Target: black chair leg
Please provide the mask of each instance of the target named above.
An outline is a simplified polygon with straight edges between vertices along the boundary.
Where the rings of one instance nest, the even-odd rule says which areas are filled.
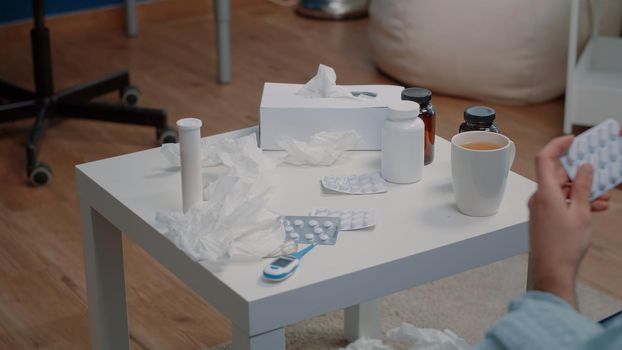
[[[72,117],[82,119],[86,119],[140,125],[153,126],[159,129],[166,127],[166,112],[162,110],[149,108],[129,106],[96,102],[81,103],[67,102],[62,101],[57,106],[58,113],[68,117]]]
[[[0,123],[9,122],[32,117],[36,112],[35,110],[36,104],[34,100],[29,101],[19,102],[4,105],[0,105]]]
[[[18,86],[5,81],[0,80],[0,96],[12,102],[16,102],[30,100],[34,99],[35,95],[31,92]]]
[[[38,108],[33,126],[31,130],[28,143],[26,149],[26,155],[27,175],[32,185],[44,185],[50,181],[52,175],[50,167],[46,164],[37,160],[39,142],[44,131],[46,115],[49,113],[49,101],[45,100]]]
[[[117,91],[121,93],[123,89],[129,86],[129,73],[124,70],[101,78],[97,80],[82,84],[60,92],[55,95],[60,101],[79,102],[83,102],[110,92]]]

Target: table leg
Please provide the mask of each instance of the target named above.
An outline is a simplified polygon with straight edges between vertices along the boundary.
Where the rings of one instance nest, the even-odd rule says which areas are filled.
[[[129,37],[136,37],[138,28],[137,20],[136,5],[136,0],[125,0],[126,23],[126,32]]]
[[[214,0],[214,6],[217,41],[218,67],[218,79],[220,83],[225,84],[230,82],[230,7],[229,0]]]
[[[247,332],[236,327],[237,326],[232,325],[232,333],[233,337],[232,344],[232,350],[285,350],[285,341],[284,328],[281,328],[257,335],[253,336],[249,336]]]
[[[127,310],[125,294],[125,289],[122,242],[122,233],[110,222],[89,206],[81,203],[81,219],[83,230],[83,238],[89,318],[90,324],[91,348],[97,350],[120,350],[129,349]]]
[[[346,339],[351,342],[353,342],[362,337],[381,339],[381,323],[382,309],[381,305],[382,299],[380,298],[356,305],[344,309],[344,327]]]

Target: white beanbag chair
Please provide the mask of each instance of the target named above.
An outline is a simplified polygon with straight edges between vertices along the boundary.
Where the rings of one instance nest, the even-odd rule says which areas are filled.
[[[524,104],[541,102],[560,96],[565,91],[565,83],[570,4],[568,0],[525,1],[521,0],[372,0],[370,7],[370,40],[376,63],[381,70],[407,85],[427,87],[434,92],[509,104]],[[583,2],[582,8],[581,43],[585,42],[589,33],[590,20],[587,2]],[[604,11],[607,17],[616,19],[608,23],[620,23],[620,6]],[[614,26],[609,31],[620,30]]]

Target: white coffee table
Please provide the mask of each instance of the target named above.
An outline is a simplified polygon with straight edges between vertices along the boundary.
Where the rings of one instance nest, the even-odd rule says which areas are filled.
[[[278,189],[271,204],[279,213],[304,215],[314,206],[376,209],[378,222],[374,230],[341,232],[336,246],[319,246],[305,257],[299,270],[289,279],[277,284],[265,282],[259,277],[268,260],[251,263],[234,263],[218,268],[194,262],[162,235],[163,226],[155,222],[155,212],[162,210],[181,210],[180,173],[172,170],[158,148],[79,165],[76,170],[83,231],[92,349],[129,349],[121,232],[127,235],[207,301],[233,322],[233,349],[284,349],[284,326],[337,309],[346,309],[345,330],[348,339],[353,340],[362,335],[376,337],[380,334],[380,300],[383,296],[527,251],[527,199],[536,188],[533,182],[514,173],[510,174],[506,193],[499,212],[494,216],[483,218],[468,217],[459,213],[454,204],[450,171],[450,143],[437,137],[435,161],[425,168],[423,181],[410,185],[390,185],[387,194],[356,196],[322,193],[319,180],[328,174],[356,174],[378,171],[380,163],[380,152],[349,152],[332,167],[303,167],[280,165],[277,171]],[[251,128],[212,137],[241,136],[257,131]]]

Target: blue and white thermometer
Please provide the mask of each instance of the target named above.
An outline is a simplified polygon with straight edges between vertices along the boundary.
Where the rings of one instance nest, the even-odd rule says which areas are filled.
[[[264,268],[263,275],[264,279],[273,282],[278,282],[286,279],[292,275],[296,271],[299,266],[301,258],[318,244],[314,243],[297,252],[287,255],[281,256],[269,264]]]

